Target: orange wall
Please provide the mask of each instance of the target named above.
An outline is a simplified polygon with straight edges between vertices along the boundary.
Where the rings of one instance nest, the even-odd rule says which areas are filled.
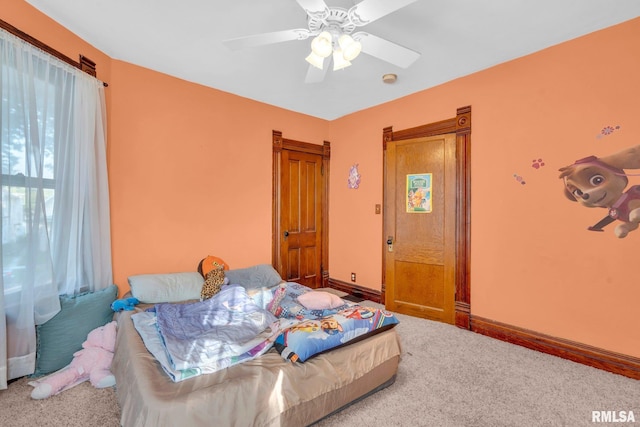
[[[636,330],[636,301],[640,301],[640,286],[633,269],[640,246],[640,230],[621,240],[614,237],[612,225],[602,234],[586,230],[606,214],[604,209],[587,209],[565,199],[558,169],[588,155],[604,156],[640,143],[637,114],[640,95],[637,72],[640,68],[640,24],[639,18],[392,102],[330,122],[332,139],[330,256],[331,276],[348,281],[353,270],[363,286],[379,289],[381,277],[382,217],[374,214],[374,205],[382,202],[382,130],[386,125],[398,130],[453,117],[457,107],[472,105],[471,304],[472,314],[626,354],[640,356],[640,335]],[[346,183],[349,166],[358,162],[363,179],[359,190],[348,190]],[[621,127],[606,137],[600,133],[605,126]],[[545,165],[537,169],[532,166],[540,158]],[[640,177],[631,177],[630,184],[640,184]],[[513,174],[523,177],[525,184],[518,182]]]
[[[109,82],[109,164],[112,219],[114,278],[123,291],[127,289],[126,278],[130,274],[192,270],[204,254],[222,255],[234,267],[270,261],[271,223],[271,130],[282,130],[285,137],[318,143],[332,141],[330,208],[330,276],[348,282],[351,271],[358,273],[358,285],[381,289],[382,216],[374,214],[375,203],[382,203],[382,128],[388,126],[401,129],[453,117],[458,106],[473,106],[471,264],[472,314],[634,356],[640,356],[640,335],[636,334],[634,301],[639,301],[640,289],[630,267],[635,262],[640,230],[621,241],[614,237],[610,228],[599,234],[585,230],[604,215],[604,211],[583,208],[564,199],[557,169],[589,154],[604,155],[638,143],[638,127],[632,117],[639,94],[636,70],[640,69],[640,38],[640,18],[383,105],[328,122],[244,99],[106,57],[20,0],[5,0],[0,17],[74,58],[81,52],[98,62],[99,77]],[[347,190],[348,167],[358,162],[362,180],[359,190]],[[621,127],[609,136],[597,138],[602,128],[609,125]],[[541,157],[546,165],[534,170],[531,161]],[[521,175],[527,184],[518,183],[513,174]]]
[[[272,130],[281,130],[285,138],[296,139],[320,144],[327,139],[328,122],[204,87],[123,62],[114,61],[112,67],[112,85],[113,107],[110,119],[113,130],[110,140],[110,182],[114,279],[123,291],[127,288],[125,279],[131,274],[194,271],[199,261],[208,254],[222,257],[233,269],[260,263],[271,263],[272,161]]]

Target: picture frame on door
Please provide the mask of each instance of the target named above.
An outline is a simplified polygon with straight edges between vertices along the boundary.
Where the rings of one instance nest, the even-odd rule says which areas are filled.
[[[432,173],[420,173],[416,174],[408,174],[406,178],[406,213],[430,213],[432,210]]]

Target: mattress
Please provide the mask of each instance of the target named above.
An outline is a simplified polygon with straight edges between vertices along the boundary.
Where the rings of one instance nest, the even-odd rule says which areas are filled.
[[[116,392],[121,411],[121,425],[127,427],[187,425],[191,427],[202,426],[305,426],[313,423],[370,393],[393,383],[400,358],[400,344],[395,327],[349,345],[318,355],[303,363],[293,363],[284,359],[273,349],[256,359],[210,374],[203,375],[177,383],[172,381],[156,360],[147,350],[130,318],[135,311],[124,311],[117,314],[118,331],[112,371],[116,379]]]

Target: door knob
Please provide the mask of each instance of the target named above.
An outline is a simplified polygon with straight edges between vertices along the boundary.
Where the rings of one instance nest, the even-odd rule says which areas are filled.
[[[284,235],[285,239],[289,236],[289,232],[288,231],[284,231]]]

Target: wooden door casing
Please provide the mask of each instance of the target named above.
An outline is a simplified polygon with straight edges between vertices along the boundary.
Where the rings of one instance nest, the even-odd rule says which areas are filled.
[[[386,144],[392,141],[396,141],[447,134],[455,134],[456,140],[456,158],[455,231],[455,300],[454,304],[455,314],[455,323],[458,327],[469,329],[471,325],[470,320],[470,310],[471,306],[470,293],[470,185],[471,172],[469,167],[471,151],[471,106],[457,108],[456,117],[441,121],[402,130],[394,131],[392,127],[383,128],[383,152],[386,153]],[[386,259],[385,254],[387,250],[385,230],[383,228],[382,245],[382,300],[386,300]],[[386,168],[383,174],[387,174]],[[385,217],[388,212],[384,212]]]
[[[272,265],[280,274],[283,279],[297,282],[312,288],[327,286],[329,277],[328,266],[328,194],[330,143],[326,141],[321,145],[282,138],[282,132],[273,130],[273,176]]]

